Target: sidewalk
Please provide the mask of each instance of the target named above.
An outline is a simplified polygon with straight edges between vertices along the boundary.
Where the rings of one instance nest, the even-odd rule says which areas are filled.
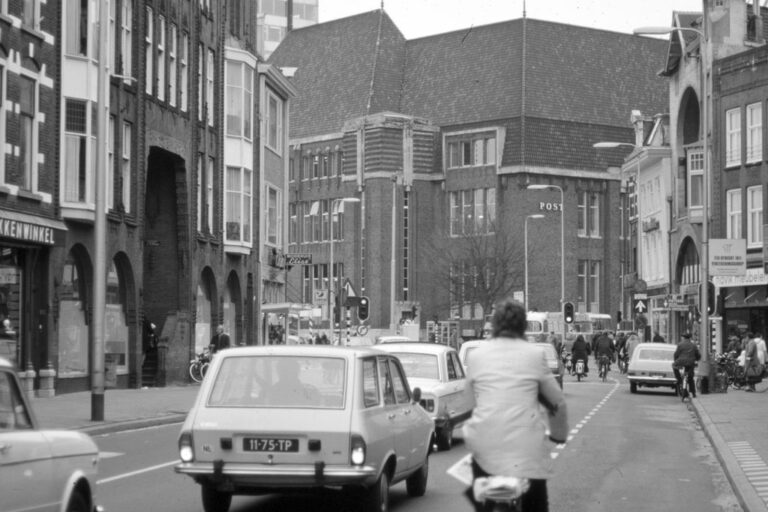
[[[199,385],[158,388],[126,389],[106,389],[104,397],[104,421],[96,422],[91,421],[91,391],[64,394],[49,398],[32,398],[32,407],[40,425],[44,428],[76,429],[94,435],[164,424],[182,422],[191,407],[199,389]]]
[[[729,388],[727,393],[700,394],[691,402],[707,436],[710,440],[740,503],[745,512],[768,512],[768,379],[756,385],[757,392],[748,392]]]

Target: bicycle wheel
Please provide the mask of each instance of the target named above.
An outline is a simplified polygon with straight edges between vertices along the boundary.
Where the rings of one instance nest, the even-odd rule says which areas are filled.
[[[202,381],[207,373],[208,370],[210,365],[207,361],[205,364],[204,362],[200,368],[201,381]]]
[[[195,361],[190,363],[189,370],[189,374],[193,381],[198,382],[202,382],[202,376],[200,373],[200,366],[199,362]]]

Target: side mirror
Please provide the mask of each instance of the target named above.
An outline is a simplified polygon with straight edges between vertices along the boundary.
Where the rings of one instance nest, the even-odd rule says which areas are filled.
[[[421,389],[419,387],[415,387],[412,391],[412,398],[414,403],[420,403],[422,395]]]

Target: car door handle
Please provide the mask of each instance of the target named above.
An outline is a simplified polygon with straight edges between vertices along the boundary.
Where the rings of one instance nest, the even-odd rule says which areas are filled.
[[[0,455],[4,455],[10,450],[11,446],[12,445],[6,444],[0,444]]]
[[[387,418],[391,420],[395,418],[397,414],[391,413],[387,415]]]

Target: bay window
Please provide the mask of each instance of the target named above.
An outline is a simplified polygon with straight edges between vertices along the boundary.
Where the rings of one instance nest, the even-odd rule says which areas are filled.
[[[244,168],[228,166],[226,174],[226,205],[225,232],[226,240],[230,242],[251,243],[252,197],[252,170]]]
[[[252,136],[252,104],[253,82],[253,69],[245,64],[237,61],[227,61],[226,66],[226,128],[228,136],[240,137],[250,140]]]

